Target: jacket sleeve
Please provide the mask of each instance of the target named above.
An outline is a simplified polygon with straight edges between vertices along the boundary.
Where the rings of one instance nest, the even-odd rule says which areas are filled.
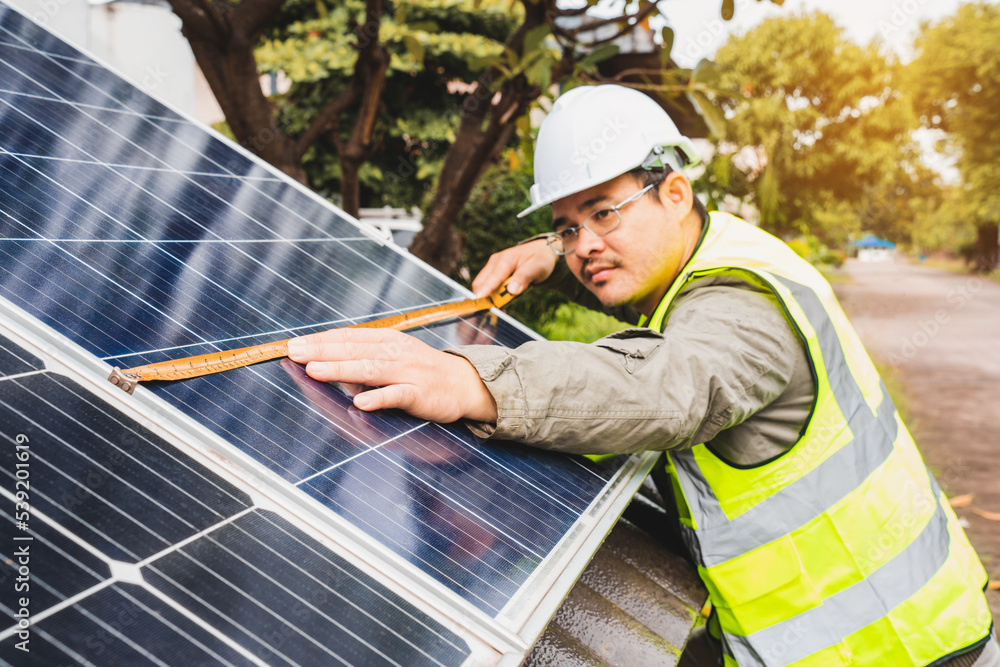
[[[687,447],[711,440],[719,431],[747,419],[779,396],[788,384],[797,354],[804,355],[803,347],[772,295],[729,285],[714,285],[686,292],[678,300],[663,334],[645,328],[628,329],[591,343],[532,341],[513,350],[486,346],[463,346],[448,351],[470,360],[496,401],[499,415],[496,424],[474,423],[469,426],[480,437],[516,440],[536,447],[580,454],[606,454]]]

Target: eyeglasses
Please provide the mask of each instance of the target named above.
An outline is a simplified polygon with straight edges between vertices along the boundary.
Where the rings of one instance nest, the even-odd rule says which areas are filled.
[[[562,256],[573,252],[578,244],[580,228],[584,228],[597,237],[603,237],[617,229],[622,223],[620,209],[626,205],[637,200],[656,185],[651,183],[617,205],[612,207],[600,209],[592,213],[578,226],[567,227],[545,234],[536,236],[532,238],[545,238],[548,245],[557,255]]]

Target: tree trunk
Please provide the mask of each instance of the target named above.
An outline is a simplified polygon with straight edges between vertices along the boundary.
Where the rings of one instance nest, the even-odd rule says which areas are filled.
[[[334,130],[331,137],[340,157],[342,175],[341,180],[342,208],[350,215],[358,218],[360,207],[360,182],[358,174],[361,167],[374,153],[373,137],[385,87],[390,58],[389,52],[379,41],[381,14],[383,10],[382,0],[367,0],[366,13],[368,20],[356,29],[359,47],[359,55],[351,85],[360,101],[360,108],[348,141],[344,143]]]
[[[213,5],[202,5],[185,0],[171,0],[171,6],[182,21],[182,34],[187,38],[197,62],[223,112],[231,130],[240,144],[301,183],[307,183],[298,146],[275,125],[271,106],[261,87],[253,47],[260,25],[280,8],[281,0],[258,2],[252,7],[237,7],[220,10]]]
[[[491,68],[480,79],[475,90],[463,101],[460,126],[445,158],[430,209],[423,218],[423,227],[409,248],[410,252],[447,275],[451,275],[456,269],[463,250],[461,239],[453,231],[454,223],[469,198],[472,189],[482,173],[513,135],[517,119],[526,112],[530,104],[539,94],[537,87],[529,85],[523,75],[507,80],[501,86],[497,100],[491,91],[492,82],[499,73]],[[530,30],[544,23],[553,1],[523,3],[526,14],[525,21],[507,43],[508,48],[521,54],[524,37]],[[557,83],[567,72],[553,72],[552,80]]]
[[[1000,247],[998,247],[998,222],[977,225],[977,238],[975,246],[974,265],[974,271],[981,273],[989,273],[997,268],[1000,257]]]

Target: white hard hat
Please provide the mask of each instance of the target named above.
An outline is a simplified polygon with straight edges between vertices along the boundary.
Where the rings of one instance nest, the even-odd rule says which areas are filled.
[[[534,153],[534,183],[530,189],[531,206],[519,213],[521,217],[562,198],[607,181],[640,166],[648,168],[668,166],[677,171],[698,161],[699,157],[690,139],[682,135],[664,109],[648,96],[636,90],[616,85],[579,86],[560,96],[540,127]]]

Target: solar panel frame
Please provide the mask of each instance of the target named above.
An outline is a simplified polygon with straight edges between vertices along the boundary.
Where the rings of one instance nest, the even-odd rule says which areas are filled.
[[[406,598],[421,608],[431,607],[435,618],[462,619],[461,627],[505,655],[499,664],[517,664],[541,632],[658,457],[652,453],[632,456],[536,569],[499,614],[493,618],[443,590],[440,583],[388,551],[384,545],[317,503],[304,502],[300,492],[231,444],[150,392],[139,390],[130,400],[104,380],[110,366],[8,301],[0,297],[0,329],[48,359],[49,366],[98,392],[105,401],[158,433],[200,461],[212,463],[253,493],[263,506],[277,508],[284,516],[293,515],[355,564],[364,564],[367,571],[394,590],[406,591]],[[309,197],[319,207],[329,209],[330,203],[239,146],[228,144],[255,165],[255,178],[290,186]],[[454,285],[447,277],[399,249],[375,229],[338,211],[339,215],[356,227],[360,236],[384,245],[448,284]],[[166,104],[169,113],[162,117],[162,123],[191,122],[221,141],[227,139]],[[499,312],[505,323],[532,337],[538,336],[516,321]],[[114,73],[113,69],[95,58],[93,62]]]

